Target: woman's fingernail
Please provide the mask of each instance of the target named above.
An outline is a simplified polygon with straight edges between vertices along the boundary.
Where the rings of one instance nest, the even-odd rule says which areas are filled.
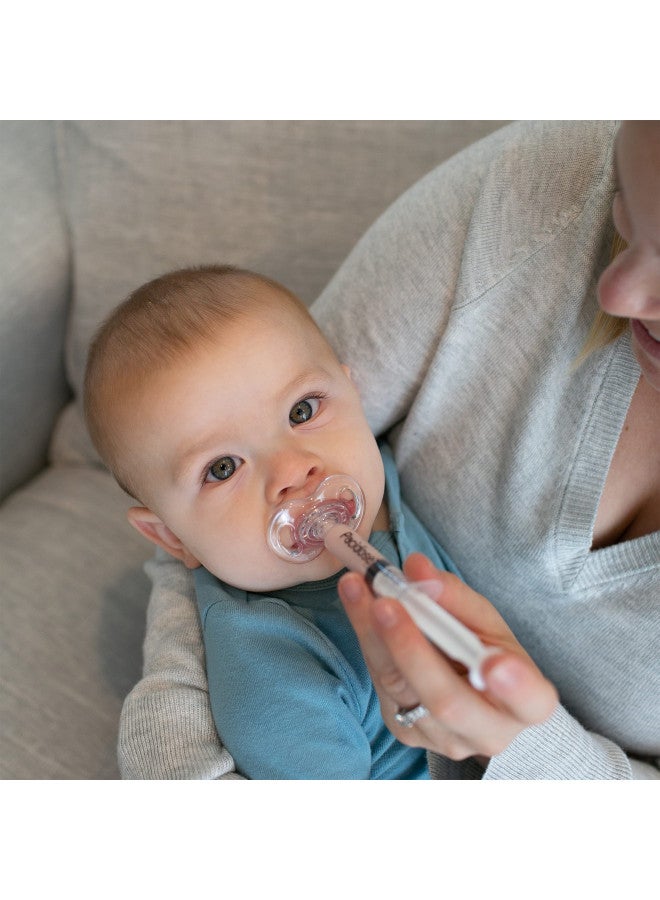
[[[492,686],[506,690],[515,688],[519,680],[518,666],[509,659],[504,661],[499,665],[492,666],[488,674],[488,681]]]
[[[374,614],[379,624],[385,628],[392,628],[397,624],[398,618],[397,612],[394,604],[387,600],[383,599],[377,599],[374,603]]]

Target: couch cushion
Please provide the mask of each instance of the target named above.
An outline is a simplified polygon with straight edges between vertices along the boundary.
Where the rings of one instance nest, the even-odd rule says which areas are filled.
[[[116,746],[119,717],[123,698],[141,675],[141,648],[149,583],[141,568],[153,549],[126,523],[124,511],[130,502],[106,472],[87,468],[63,467],[50,469],[6,501],[0,521],[0,567],[3,583],[1,638],[2,690],[0,697],[0,778],[117,778]]]

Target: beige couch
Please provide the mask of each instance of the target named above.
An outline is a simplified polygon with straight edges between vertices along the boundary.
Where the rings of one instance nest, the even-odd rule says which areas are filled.
[[[0,254],[0,567],[2,606],[0,776],[7,778],[117,778],[116,727],[123,698],[139,677],[149,583],[141,567],[152,551],[123,520],[128,501],[98,461],[84,430],[78,400],[88,341],[103,316],[136,285],[170,268],[218,260],[252,268],[284,282],[308,303],[314,299],[367,226],[412,182],[458,150],[505,123],[497,122],[304,122],[0,122],[0,188],[2,227]]]

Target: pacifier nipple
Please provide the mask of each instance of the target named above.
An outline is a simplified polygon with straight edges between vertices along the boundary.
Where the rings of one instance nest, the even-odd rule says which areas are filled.
[[[267,535],[269,544],[275,553],[287,561],[306,562],[315,558],[323,551],[325,534],[329,528],[337,524],[346,525],[353,529],[359,525],[364,511],[364,497],[359,485],[347,475],[332,475],[321,482],[312,496],[289,501],[277,510],[271,520]]]

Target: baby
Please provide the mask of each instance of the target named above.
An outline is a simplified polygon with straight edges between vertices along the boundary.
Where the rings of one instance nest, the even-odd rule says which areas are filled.
[[[365,510],[357,531],[397,566],[413,549],[425,553],[438,567],[456,571],[444,552],[401,501],[396,469],[388,446],[378,444],[369,427],[348,369],[341,365],[303,303],[280,284],[250,272],[225,266],[206,266],[169,273],[139,288],[107,319],[90,348],[85,383],[85,412],[92,441],[120,485],[136,501],[127,518],[141,534],[193,569],[204,641],[211,704],[217,731],[243,776],[264,779],[427,779],[425,751],[403,745],[387,730],[359,645],[337,596],[336,585],[344,566],[326,550],[310,561],[294,563],[277,555],[266,540],[271,517],[290,500],[309,497],[326,477],[338,473],[349,475],[362,489]]]

